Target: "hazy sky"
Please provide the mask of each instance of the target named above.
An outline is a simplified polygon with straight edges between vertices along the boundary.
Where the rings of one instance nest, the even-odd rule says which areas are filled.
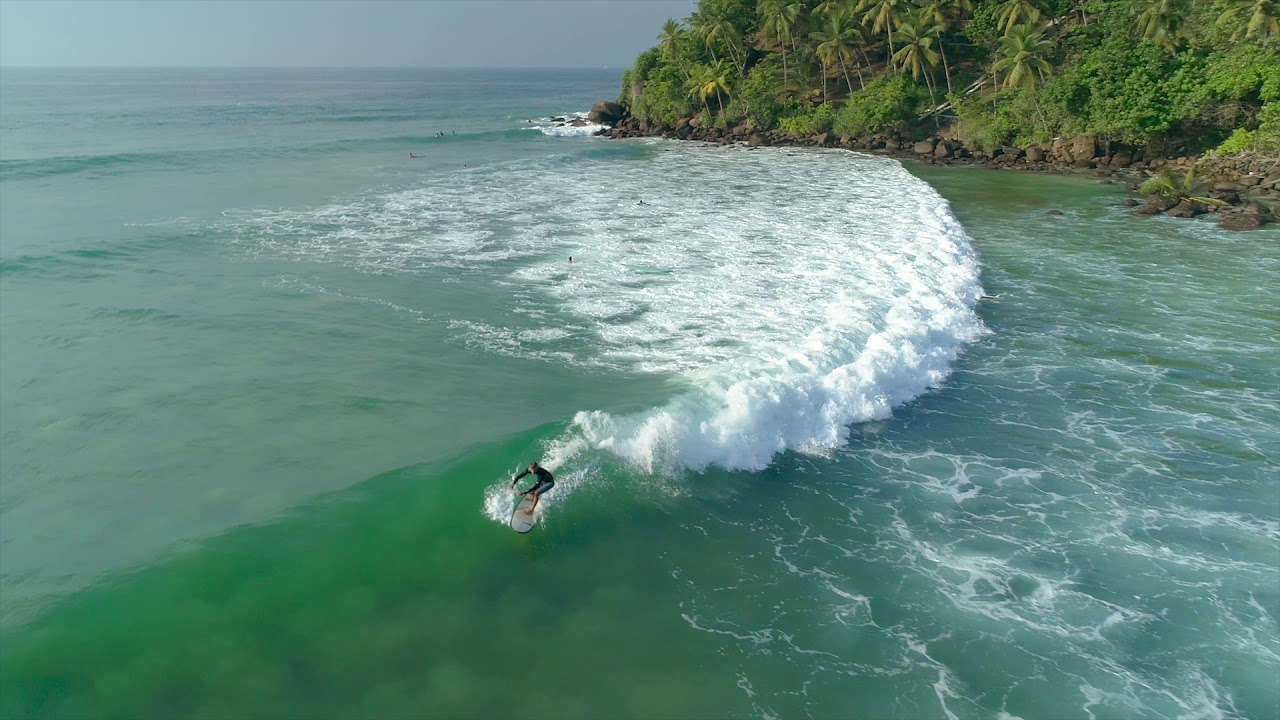
[[[653,45],[666,17],[687,17],[694,6],[692,0],[447,0],[408,2],[391,1],[217,0],[209,1],[113,0],[67,1],[57,0],[0,0],[0,66],[250,66],[283,66],[628,67],[640,51]]]

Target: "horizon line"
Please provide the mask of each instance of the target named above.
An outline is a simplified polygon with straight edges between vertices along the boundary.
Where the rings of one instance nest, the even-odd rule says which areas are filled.
[[[12,64],[0,65],[0,69],[119,70],[329,70],[558,70],[609,70],[624,69],[624,66],[566,66],[562,65],[502,66],[438,65],[379,65],[357,66],[297,65],[33,65]]]

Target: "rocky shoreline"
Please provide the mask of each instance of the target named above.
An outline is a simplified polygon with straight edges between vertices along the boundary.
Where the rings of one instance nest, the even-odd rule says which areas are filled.
[[[1187,218],[1217,212],[1220,228],[1236,230],[1256,229],[1275,220],[1280,211],[1276,206],[1280,191],[1280,158],[1229,157],[1225,158],[1167,157],[1156,148],[1130,146],[1086,136],[1026,148],[1002,147],[989,152],[965,146],[944,129],[931,135],[911,137],[898,133],[882,133],[865,137],[838,136],[830,132],[802,137],[778,129],[758,130],[750,121],[728,128],[702,127],[700,116],[684,118],[673,125],[652,125],[629,115],[626,106],[603,100],[592,107],[587,121],[605,126],[598,134],[612,138],[655,137],[730,145],[840,148],[939,165],[973,165],[988,168],[1054,173],[1092,172],[1103,182],[1126,182],[1135,195],[1125,202],[1140,215],[1160,214]],[[1198,179],[1211,189],[1206,197],[1216,202],[1178,201],[1152,194],[1140,201],[1135,193],[1140,183],[1168,169],[1182,174],[1195,166]]]

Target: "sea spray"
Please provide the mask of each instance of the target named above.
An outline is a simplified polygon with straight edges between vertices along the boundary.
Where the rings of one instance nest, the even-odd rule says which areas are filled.
[[[760,470],[784,451],[822,452],[845,444],[851,424],[888,417],[893,408],[942,383],[963,347],[984,332],[973,308],[980,291],[977,262],[963,230],[940,197],[893,162],[821,153],[754,155],[705,149],[665,149],[653,164],[688,163],[715,178],[702,201],[677,195],[675,188],[623,184],[610,192],[558,192],[592,237],[573,268],[555,261],[532,262],[516,276],[551,297],[597,337],[588,360],[676,376],[686,390],[649,410],[620,415],[597,410],[580,411],[565,434],[553,441],[555,462],[564,463],[588,450],[606,451],[645,475],[667,475],[708,468]],[[765,173],[785,181],[775,191],[789,201],[773,209],[760,204],[743,204],[738,213],[712,214],[721,183],[763,183]],[[533,357],[543,351],[524,333],[503,332],[487,326],[477,336],[503,353],[518,347]],[[827,173],[838,177],[860,202],[814,197]],[[646,206],[618,208],[628,193],[648,190]],[[486,495],[486,515],[505,522],[493,506],[499,494],[493,487]],[[556,487],[562,500],[572,489]]]

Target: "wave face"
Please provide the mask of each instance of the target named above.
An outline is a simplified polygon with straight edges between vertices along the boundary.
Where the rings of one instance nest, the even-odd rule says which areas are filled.
[[[845,443],[849,424],[886,417],[893,408],[943,381],[962,346],[982,331],[972,308],[979,291],[978,266],[964,232],[940,197],[893,162],[824,154],[793,155],[781,163],[774,152],[722,154],[696,185],[709,193],[671,214],[658,207],[679,199],[661,196],[630,214],[662,216],[662,220],[634,222],[632,232],[602,232],[589,251],[591,272],[575,273],[571,282],[553,285],[551,292],[578,315],[591,318],[613,358],[633,357],[644,370],[681,374],[691,389],[661,408],[623,418],[600,412],[580,412],[573,421],[588,443],[615,453],[648,472],[719,467],[761,470],[781,451],[832,448]],[[524,273],[530,281],[542,280],[548,268],[534,267]],[[644,242],[655,231],[674,240],[659,244]],[[743,191],[752,197],[745,203],[735,198]]]
[[[963,230],[939,195],[894,161],[836,151],[747,150],[651,141],[622,144],[591,140],[565,154],[471,169],[442,182],[335,206],[237,215],[233,232],[255,252],[349,264],[374,272],[414,272],[428,264],[463,269],[501,264],[514,270],[498,282],[513,301],[510,323],[450,321],[468,343],[498,353],[671,377],[683,391],[653,409],[625,416],[584,409],[547,458],[552,469],[583,448],[606,449],[647,474],[708,468],[761,469],[783,450],[814,452],[842,445],[852,423],[886,417],[892,409],[942,382],[963,346],[983,332],[973,307],[980,292],[978,263]]]
[[[618,167],[585,160],[571,176],[524,165],[473,174],[458,184],[402,192],[356,204],[251,218],[248,236],[300,257],[326,257],[383,271],[420,265],[523,260],[512,289],[548,297],[578,323],[571,330],[590,341],[577,360],[637,371],[678,375],[691,389],[660,409],[620,418],[601,412],[582,412],[573,421],[589,444],[611,450],[648,471],[686,467],[762,468],[777,451],[839,446],[849,424],[879,417],[942,381],[963,345],[982,331],[972,307],[979,293],[978,264],[962,228],[940,196],[893,161],[838,152],[754,151],[649,143],[647,160]],[[467,325],[469,338],[494,350],[528,353],[567,332],[564,327],[500,328]],[[522,228],[513,236],[495,231],[515,221]],[[323,221],[329,216],[347,218],[344,228]]]

